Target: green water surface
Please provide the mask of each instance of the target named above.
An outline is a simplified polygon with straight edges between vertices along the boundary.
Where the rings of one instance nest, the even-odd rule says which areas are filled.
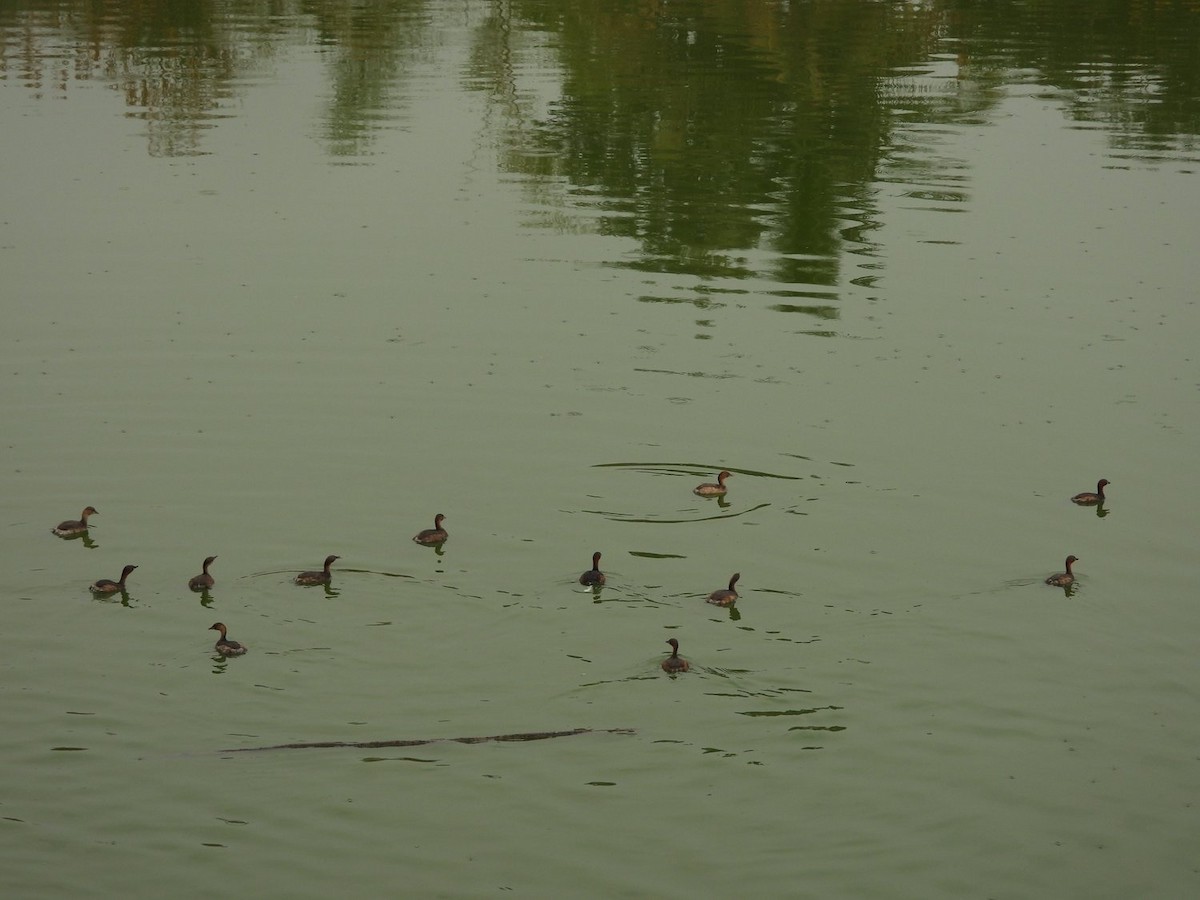
[[[1200,694],[1195,513],[1200,436],[1194,248],[1200,228],[1200,14],[1192,3],[439,3],[8,3],[0,6],[0,237],[3,611],[0,889],[6,897],[395,897],[1186,897],[1199,889]],[[229,752],[263,745],[454,738],[594,728],[544,741]],[[58,539],[49,530],[90,504],[100,510],[86,538]],[[95,599],[86,587],[135,563],[126,594]],[[216,620],[251,650],[229,661],[213,653]],[[1080,558],[1071,592],[1042,584],[1070,553]],[[411,541],[439,512],[451,537],[438,549]],[[741,597],[731,610],[703,601],[737,572]],[[608,584],[594,593],[576,582],[599,549]],[[337,553],[329,588],[290,583]],[[1103,508],[1069,503],[1104,476],[1113,482]],[[692,669],[673,678],[659,669],[673,636]],[[723,468],[733,472],[723,499],[691,493]],[[217,585],[200,595],[185,586],[210,554]]]

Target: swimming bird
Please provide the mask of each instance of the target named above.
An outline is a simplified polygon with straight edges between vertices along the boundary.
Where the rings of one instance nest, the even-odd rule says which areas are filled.
[[[126,580],[130,573],[139,567],[136,565],[126,565],[123,569],[122,573],[118,581],[114,581],[107,579],[101,579],[90,585],[89,589],[92,593],[99,594],[108,594],[126,591]]]
[[[1071,501],[1079,505],[1098,505],[1104,503],[1106,498],[1104,491],[1104,487],[1112,483],[1106,479],[1100,479],[1098,483],[1096,492],[1084,492],[1077,494],[1071,498]]]
[[[227,626],[221,622],[216,622],[207,630],[215,630],[219,631],[220,635],[214,646],[214,650],[219,654],[226,657],[243,655],[247,652],[248,648],[237,641],[231,640],[227,638]]]
[[[414,536],[413,540],[418,543],[426,545],[434,545],[442,543],[448,538],[448,532],[442,526],[442,522],[446,517],[440,513],[435,516],[434,525],[433,529],[424,529]]]
[[[737,600],[739,596],[735,590],[735,586],[740,577],[740,573],[735,573],[729,581],[728,588],[715,591],[708,596],[707,602],[724,607],[732,606]]]
[[[1073,555],[1066,557],[1065,566],[1065,572],[1053,574],[1045,579],[1045,584],[1062,587],[1069,587],[1074,583],[1075,579],[1072,570],[1072,564],[1079,559]]]
[[[322,571],[307,571],[299,573],[294,580],[296,584],[303,585],[312,585],[329,584],[331,581],[330,565],[341,557],[337,555],[330,555],[325,559]]]
[[[67,520],[60,523],[56,527],[52,529],[52,533],[61,537],[72,536],[84,533],[88,530],[88,517],[99,513],[94,507],[89,505],[82,510],[80,520]]]
[[[191,578],[188,582],[189,589],[199,592],[211,587],[214,585],[215,581],[212,575],[208,572],[210,564],[218,557],[214,556],[210,556],[205,558],[202,565],[202,573]]]
[[[578,582],[586,586],[599,587],[604,585],[606,581],[606,576],[599,569],[598,564],[602,554],[597,550],[593,555],[592,560],[592,569],[584,572],[579,577]]]
[[[666,672],[672,674],[688,671],[690,666],[689,662],[678,655],[678,642],[675,638],[671,638],[666,641],[672,648],[672,654],[661,661],[661,668]]]
[[[723,470],[718,474],[716,483],[703,483],[695,487],[693,491],[695,494],[703,496],[717,496],[727,494],[727,488],[725,484],[726,479],[731,476],[731,472]]]

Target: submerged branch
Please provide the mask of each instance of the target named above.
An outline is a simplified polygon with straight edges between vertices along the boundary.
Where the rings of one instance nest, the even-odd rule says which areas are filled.
[[[533,741],[591,733],[634,734],[636,730],[627,728],[598,729],[584,728],[578,728],[565,731],[533,732],[467,737],[403,740],[361,741],[363,742],[339,741],[289,743],[265,746],[222,749],[219,753],[230,753],[288,749],[357,748],[366,749],[418,746],[446,742],[469,744],[489,742],[516,742]]]

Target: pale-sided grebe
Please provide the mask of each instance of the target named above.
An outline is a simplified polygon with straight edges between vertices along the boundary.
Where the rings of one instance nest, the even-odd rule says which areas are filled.
[[[726,479],[732,475],[729,471],[722,471],[718,474],[716,483],[703,483],[694,488],[693,492],[698,495],[705,496],[711,496],[724,495],[727,491],[725,484]]]
[[[1072,564],[1079,559],[1073,555],[1066,557],[1065,566],[1066,572],[1053,574],[1045,579],[1045,583],[1049,585],[1064,587],[1071,586],[1074,582],[1075,578],[1072,571]]]
[[[231,656],[237,656],[245,654],[248,648],[244,645],[236,641],[227,638],[227,628],[224,623],[218,622],[210,626],[209,630],[215,630],[219,631],[220,635],[214,646],[215,651],[219,654],[226,657]]]
[[[1098,483],[1096,492],[1083,492],[1076,495],[1071,498],[1072,502],[1081,505],[1098,505],[1105,502],[1105,498],[1104,487],[1112,483],[1106,479],[1100,479]]]
[[[740,573],[735,573],[730,580],[727,589],[715,591],[708,596],[707,602],[720,606],[726,607],[734,605],[739,596],[735,590],[735,586],[740,577]]]
[[[93,583],[89,588],[90,591],[97,594],[107,594],[120,592],[124,592],[126,588],[126,580],[130,573],[139,567],[131,564],[124,567],[120,578],[117,582],[107,579],[101,579]]]
[[[215,582],[214,578],[209,573],[209,567],[213,561],[218,557],[210,556],[203,561],[202,568],[202,573],[191,578],[188,582],[188,587],[194,591],[202,591],[213,586]]]
[[[664,659],[661,663],[661,668],[666,672],[671,673],[686,672],[690,669],[688,661],[678,655],[678,642],[675,638],[671,638],[666,641],[672,648],[672,652],[670,656]]]
[[[88,530],[88,517],[99,513],[94,507],[89,505],[82,511],[80,520],[70,520],[64,521],[51,530],[55,535],[62,536],[71,536],[81,534]]]
[[[341,557],[337,555],[330,555],[325,559],[322,571],[307,571],[299,573],[294,580],[296,584],[305,585],[312,585],[329,584],[331,580],[330,565]]]

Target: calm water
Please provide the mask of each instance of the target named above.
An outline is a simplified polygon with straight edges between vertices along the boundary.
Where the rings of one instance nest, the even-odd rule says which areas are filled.
[[[4,302],[1,472],[6,652],[0,665],[0,889],[10,897],[389,896],[1180,898],[1200,891],[1200,687],[1195,520],[1200,423],[1194,248],[1200,228],[1200,7],[1195,3],[460,3],[0,4],[0,294]],[[578,728],[635,730],[529,742],[221,753],[286,742],[449,738]],[[86,539],[58,540],[48,530],[90,503],[100,510]],[[94,600],[86,585],[137,563],[126,595]],[[438,552],[409,540],[440,511],[452,536]],[[251,652],[227,662],[212,654],[217,619]],[[1041,583],[1070,553],[1081,557],[1072,593]],[[732,612],[703,602],[738,570],[742,597]],[[609,583],[594,596],[575,583],[597,549]],[[330,590],[289,581],[339,553]],[[693,670],[673,679],[658,669],[674,635]],[[1101,510],[1067,502],[1103,476],[1113,481]],[[735,473],[721,501],[690,493],[724,467]],[[184,585],[214,553],[215,589],[195,596]]]

